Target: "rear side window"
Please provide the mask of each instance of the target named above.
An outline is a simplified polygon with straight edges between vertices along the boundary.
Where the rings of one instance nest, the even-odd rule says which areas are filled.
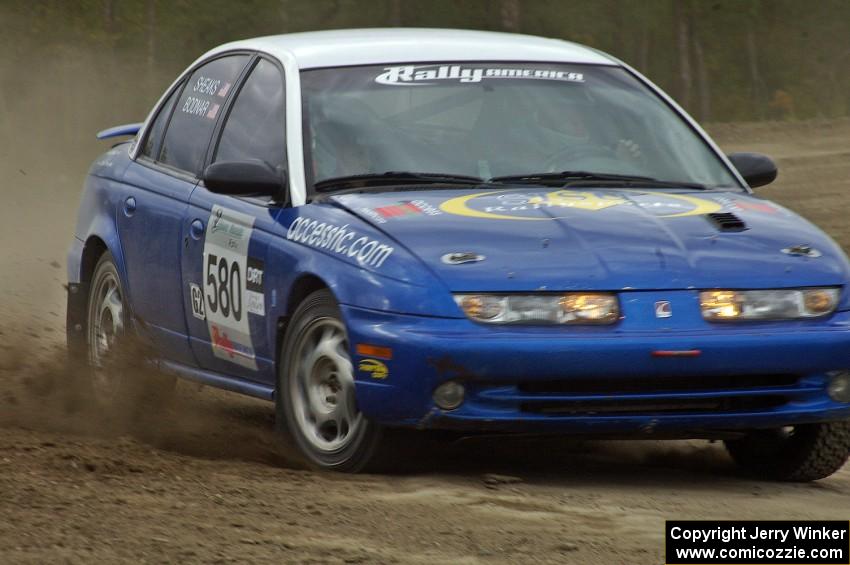
[[[274,167],[285,168],[285,125],[284,82],[278,67],[269,61],[261,59],[255,67],[239,92],[224,127],[215,156],[214,161],[243,161],[249,159],[260,159]]]
[[[164,137],[158,161],[169,166],[197,175],[209,144],[210,138],[219,114],[248,59],[248,55],[236,55],[218,58],[197,69],[190,78],[177,101],[173,114]]]
[[[181,90],[182,86],[177,86],[172,92],[166,101],[161,107],[152,124],[148,132],[140,153],[148,158],[155,159],[155,151],[159,148],[159,144],[167,123],[176,99]]]

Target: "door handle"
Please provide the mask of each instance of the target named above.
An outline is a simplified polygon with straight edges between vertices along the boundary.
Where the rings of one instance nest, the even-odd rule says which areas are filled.
[[[198,240],[204,235],[204,224],[200,219],[195,219],[191,224],[190,228],[190,232],[193,239]]]
[[[128,197],[124,203],[123,210],[126,217],[132,217],[137,209],[137,205],[136,201],[134,197]]]

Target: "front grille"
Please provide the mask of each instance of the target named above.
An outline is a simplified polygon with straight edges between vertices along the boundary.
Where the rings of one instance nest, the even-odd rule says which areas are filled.
[[[552,380],[530,381],[519,383],[516,388],[522,393],[543,394],[611,394],[677,392],[716,390],[731,390],[757,388],[794,386],[799,381],[800,375],[782,374],[760,375],[685,376],[678,376],[578,378]]]
[[[743,412],[764,410],[780,406],[788,400],[784,397],[777,395],[768,396],[673,399],[639,399],[617,400],[547,401],[521,403],[522,412],[556,415],[642,415],[689,413],[730,412]]]

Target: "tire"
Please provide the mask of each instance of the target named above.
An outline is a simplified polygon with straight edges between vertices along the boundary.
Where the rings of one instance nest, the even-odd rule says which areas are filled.
[[[756,477],[784,481],[806,482],[826,478],[840,469],[847,460],[850,453],[850,421],[840,421],[827,423],[807,424],[774,430],[761,430],[752,432],[744,438],[726,441],[725,445],[733,460],[747,473]]]
[[[112,253],[105,252],[96,264],[89,287],[86,316],[86,343],[88,367],[83,384],[85,396],[94,407],[116,413],[123,413],[126,409],[168,398],[174,389],[175,379],[160,373],[154,368],[145,365],[145,360],[153,357],[152,352],[132,331],[128,314],[129,310]]]
[[[289,325],[281,348],[276,397],[276,423],[283,440],[296,446],[308,465],[313,468],[343,472],[373,471],[381,467],[387,454],[384,428],[368,419],[357,409],[354,387],[354,374],[349,352],[347,332],[334,297],[328,290],[320,290],[311,294],[299,305]]]

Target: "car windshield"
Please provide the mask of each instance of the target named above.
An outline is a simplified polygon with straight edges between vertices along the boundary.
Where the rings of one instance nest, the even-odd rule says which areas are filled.
[[[638,176],[669,182],[712,187],[741,187],[707,143],[657,95],[623,68],[608,66],[487,62],[331,68],[301,71],[307,168],[313,184],[333,178],[407,171],[471,176],[486,179],[502,176],[538,175],[547,172],[578,171],[614,175]]]

